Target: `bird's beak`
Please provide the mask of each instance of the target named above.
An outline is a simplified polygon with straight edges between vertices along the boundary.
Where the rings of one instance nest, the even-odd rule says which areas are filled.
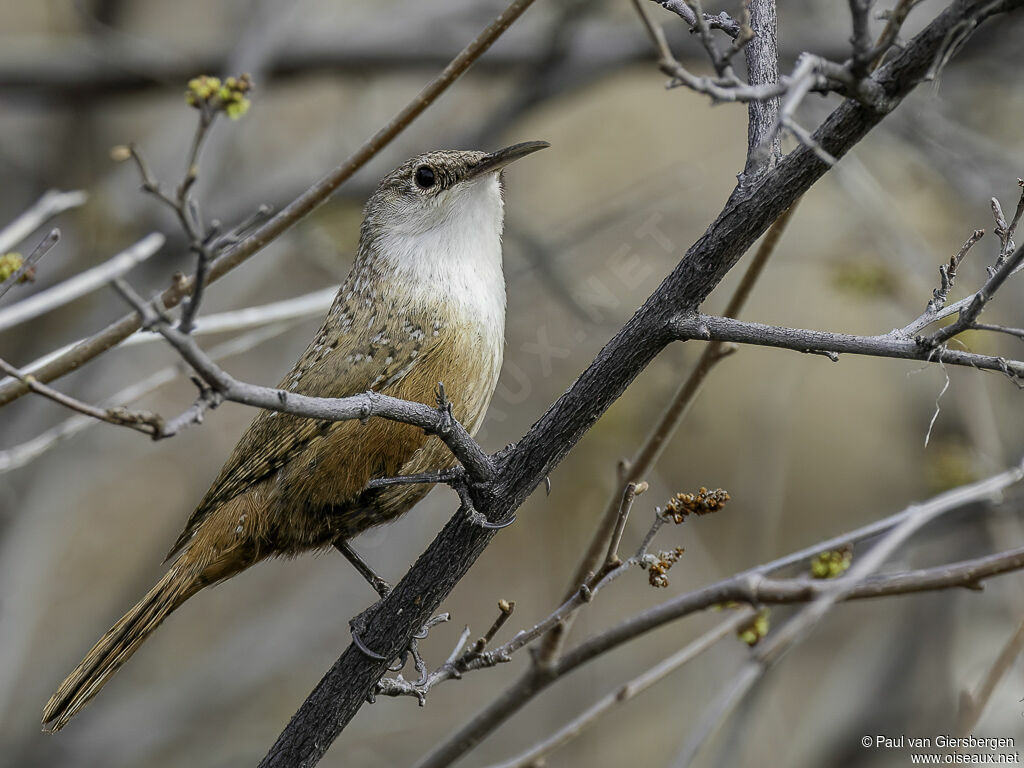
[[[530,141],[512,145],[492,153],[485,155],[479,163],[468,170],[464,180],[468,181],[486,174],[496,172],[513,162],[537,151],[547,148],[550,144],[544,141]]]

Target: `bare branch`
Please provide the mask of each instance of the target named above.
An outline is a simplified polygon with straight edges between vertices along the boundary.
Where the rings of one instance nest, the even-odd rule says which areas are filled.
[[[474,479],[489,480],[494,472],[493,462],[459,423],[453,420],[445,408],[433,408],[422,403],[402,400],[371,391],[364,394],[343,398],[316,398],[284,390],[240,382],[218,366],[198,345],[192,336],[177,329],[151,304],[146,303],[124,280],[116,279],[113,284],[143,319],[143,325],[160,333],[209,387],[223,399],[269,410],[331,421],[365,420],[375,416],[416,426],[439,437],[448,446]]]
[[[1024,328],[1017,328],[991,324],[981,323],[974,323],[969,326],[969,329],[996,332],[1014,336],[1024,341]]]
[[[771,326],[756,323],[736,321],[726,318],[695,314],[673,320],[671,326],[677,339],[702,339],[781,348],[807,353],[822,353],[836,355],[843,353],[914,360],[970,367],[1001,372],[1018,381],[1024,381],[1024,361],[1008,360],[1004,358],[961,351],[923,346],[914,339],[907,338],[897,331],[875,336],[864,336]]]
[[[0,358],[0,371],[20,381],[33,392],[69,409],[90,417],[113,425],[127,427],[149,435],[155,435],[162,427],[162,422],[158,416],[148,412],[132,411],[122,408],[98,408],[60,392],[36,380]]]
[[[870,62],[869,72],[875,70],[884,60],[887,53],[898,43],[900,30],[911,10],[923,0],[899,0],[893,10],[886,13],[886,24],[873,49],[868,55]]]
[[[680,650],[601,698],[552,735],[515,757],[493,765],[488,768],[528,768],[537,765],[541,758],[576,738],[599,718],[619,705],[633,698],[712,647],[721,640],[732,634],[754,615],[754,611],[745,610],[724,621]]]
[[[747,67],[748,81],[751,86],[770,85],[778,82],[779,77],[776,6],[775,0],[749,0],[749,22],[747,27],[752,37],[743,49]],[[748,102],[748,139],[747,158],[743,173],[746,179],[773,167],[781,156],[781,140],[777,134],[772,136],[778,120],[779,102],[778,97]]]
[[[953,286],[957,275],[957,270],[961,262],[968,252],[981,238],[984,234],[984,230],[978,229],[968,238],[957,253],[952,256],[948,264],[940,266],[940,286],[933,291],[933,297],[927,305],[924,316],[932,316],[944,307],[949,293]]]
[[[973,693],[964,690],[961,695],[958,722],[958,731],[965,736],[972,732],[999,682],[1008,674],[1017,658],[1024,650],[1024,622],[1021,622]]]
[[[602,570],[606,571],[618,566],[621,562],[618,554],[618,550],[622,535],[636,496],[646,492],[648,485],[644,482],[639,483],[631,482],[626,486],[618,512]]]
[[[868,72],[872,55],[869,20],[869,13],[874,0],[849,0],[852,21],[853,33],[851,40],[853,55],[851,66],[851,73],[858,79],[863,78]]]
[[[1001,268],[1015,248],[1013,237],[1024,210],[1024,180],[1018,178],[1017,182],[1022,190],[1012,221],[1007,223],[999,202],[997,198],[993,197],[991,202],[996,222],[996,233],[1000,240],[1001,244],[999,255],[995,263],[990,269],[990,276]]]
[[[100,422],[89,416],[75,415],[24,442],[0,451],[0,474],[22,467],[49,451],[61,442]],[[182,360],[156,372],[124,388],[101,402],[99,407],[110,409],[122,404],[132,403],[166,384],[179,378],[187,368]],[[260,344],[281,334],[291,326],[287,323],[280,323],[273,326],[261,328],[214,346],[208,353],[214,361],[245,352]],[[30,373],[23,368],[21,373]]]
[[[705,712],[692,731],[675,765],[683,768],[689,765],[703,744],[725,719],[735,704],[771,666],[796,644],[806,638],[838,601],[850,598],[877,569],[906,541],[923,526],[944,514],[969,504],[995,498],[1005,489],[1024,479],[1024,460],[1015,467],[990,478],[946,492],[925,503],[913,506],[908,517],[890,531],[865,555],[858,559],[843,577],[827,582],[818,582],[817,595],[810,604],[755,649],[753,655]],[[976,563],[964,569],[972,586],[977,584]],[[948,569],[944,569],[941,580],[942,588],[950,587]],[[1009,558],[1013,563],[1017,555],[1024,556],[1024,547]]]
[[[927,339],[928,345],[939,345],[955,336],[972,325],[988,303],[1003,284],[1024,262],[1024,245],[1014,251],[1012,255],[1002,259],[1001,263],[992,272],[984,285],[970,300],[966,307],[961,310],[957,320],[938,330]]]
[[[739,37],[741,30],[741,23],[723,11],[716,15],[704,13],[703,19],[708,28],[721,30],[731,38]],[[697,28],[697,22],[694,9],[683,0],[653,0],[658,5],[680,16],[692,30]]]
[[[0,309],[0,331],[6,330],[53,310],[107,285],[114,279],[123,275],[159,251],[165,241],[163,234],[151,233],[128,248],[99,265],[79,273],[65,281],[31,296],[13,305]]]
[[[48,221],[59,214],[84,204],[87,199],[86,193],[81,191],[63,192],[50,189],[33,206],[0,231],[0,254],[10,251]]]

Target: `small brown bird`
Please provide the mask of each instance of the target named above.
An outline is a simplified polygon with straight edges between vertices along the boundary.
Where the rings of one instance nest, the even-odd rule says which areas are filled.
[[[502,364],[506,299],[501,247],[503,223],[502,167],[549,144],[529,141],[493,153],[474,151],[436,151],[412,158],[384,178],[365,207],[357,258],[317,335],[279,387],[307,395],[337,398],[372,390],[399,398],[433,404],[438,383],[444,383],[454,416],[473,434],[480,427]],[[262,410],[247,430],[170,551],[171,567],[154,588],[103,636],[45,705],[43,723],[59,731],[96,693],[168,615],[199,590],[229,578],[265,558],[327,548],[407,512],[431,487],[423,485],[393,485],[367,490],[370,480],[447,468],[454,462],[443,442],[411,426],[385,420],[327,422]]]

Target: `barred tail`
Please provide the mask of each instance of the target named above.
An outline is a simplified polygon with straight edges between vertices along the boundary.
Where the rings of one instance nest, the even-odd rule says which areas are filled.
[[[42,721],[49,730],[56,732],[65,726],[131,656],[168,615],[199,589],[199,583],[192,571],[180,560],[146,595],[100,639],[84,659],[64,681],[45,706]]]

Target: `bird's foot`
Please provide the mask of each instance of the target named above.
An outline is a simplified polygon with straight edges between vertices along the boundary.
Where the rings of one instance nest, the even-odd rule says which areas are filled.
[[[411,656],[416,670],[419,676],[419,681],[414,685],[421,685],[425,682],[427,674],[427,668],[418,648],[418,641],[426,638],[430,629],[439,624],[450,620],[450,614],[443,613],[430,619],[413,635],[405,649],[400,652],[395,659],[395,663],[388,670],[392,672],[397,672],[404,668]],[[350,629],[353,643],[359,651],[368,657],[376,661],[384,661],[388,657],[375,651],[366,644],[361,637],[365,632],[370,622],[380,605],[379,601],[350,620]]]
[[[408,645],[397,658],[395,663],[388,671],[399,672],[404,668],[410,657],[413,659],[414,667],[418,675],[418,680],[412,685],[421,687],[426,681],[428,673],[426,664],[418,650],[418,641],[427,638],[430,629],[439,624],[450,621],[450,614],[446,612],[430,618],[411,638]]]
[[[335,541],[336,547],[376,591],[380,599],[350,620],[350,629],[354,645],[365,655],[372,659],[379,661],[387,660],[385,656],[373,650],[362,640],[362,636],[385,598],[391,593],[392,587],[388,582],[375,573],[366,561],[344,540]],[[426,667],[418,651],[418,640],[424,639],[432,627],[450,619],[449,614],[445,613],[432,618],[413,635],[408,646],[399,654],[397,664],[391,671],[398,671],[404,667],[411,655],[418,672],[425,679]]]
[[[460,498],[461,507],[471,524],[490,530],[500,530],[513,524],[517,518],[513,513],[508,519],[496,522],[492,521],[485,515],[475,508],[468,483],[461,483],[453,486]]]

